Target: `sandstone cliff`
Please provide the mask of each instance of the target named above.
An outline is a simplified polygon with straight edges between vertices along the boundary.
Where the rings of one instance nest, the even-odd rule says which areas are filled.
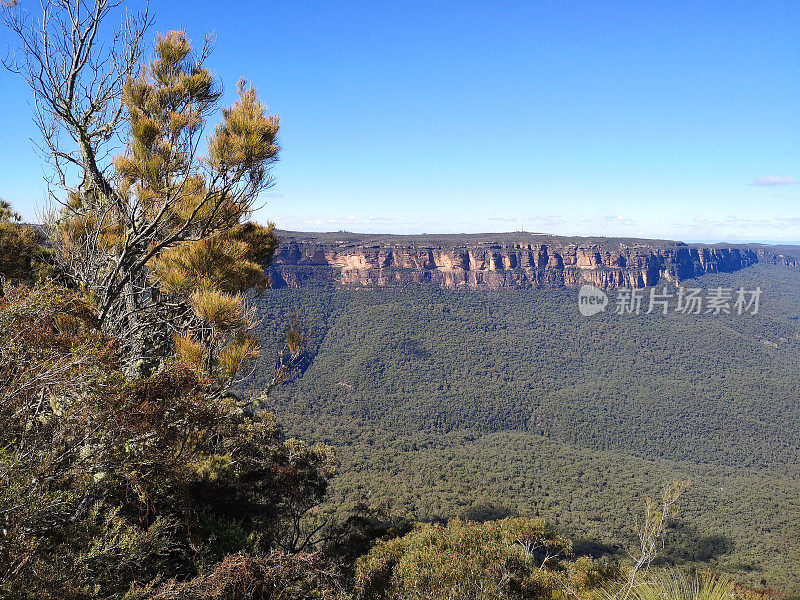
[[[704,246],[657,240],[640,240],[599,238],[579,239],[533,234],[501,234],[437,236],[363,236],[352,234],[324,234],[281,232],[282,245],[269,272],[275,286],[297,287],[311,281],[332,280],[344,285],[434,284],[450,288],[537,288],[576,287],[588,283],[603,288],[652,286],[661,283],[674,283],[707,273],[730,272],[761,262],[797,267],[800,262],[794,253],[781,248],[760,245]]]

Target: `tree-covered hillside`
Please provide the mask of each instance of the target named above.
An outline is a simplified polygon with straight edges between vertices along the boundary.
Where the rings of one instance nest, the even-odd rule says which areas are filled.
[[[588,318],[578,314],[575,290],[462,292],[427,287],[271,290],[257,301],[267,322],[282,321],[297,310],[315,332],[307,374],[292,389],[281,392],[279,403],[292,413],[364,419],[387,428],[426,431],[474,430],[484,432],[523,430],[586,447],[703,463],[776,468],[794,463],[800,455],[800,361],[798,273],[788,269],[761,265],[742,273],[707,277],[696,284],[709,287],[761,286],[764,291],[758,315],[601,314]],[[256,390],[259,384],[260,368],[250,381]],[[267,338],[280,331],[280,326],[264,334]],[[262,360],[269,361],[273,355],[267,349]]]
[[[557,520],[573,534],[602,538],[611,546],[625,543],[632,519],[628,508],[672,475],[692,479],[678,548],[670,554],[674,560],[718,564],[754,582],[783,583],[800,579],[798,549],[796,464],[800,458],[800,328],[800,273],[789,268],[760,265],[736,273],[707,276],[686,286],[763,288],[758,315],[601,314],[585,318],[577,312],[577,291],[450,291],[433,287],[339,288],[322,286],[267,291],[256,303],[269,328],[261,331],[265,352],[248,385],[255,394],[269,370],[282,323],[297,311],[314,331],[303,374],[269,399],[290,432],[343,447],[336,495],[430,518],[457,515],[473,506],[487,505],[521,514],[541,514]]]

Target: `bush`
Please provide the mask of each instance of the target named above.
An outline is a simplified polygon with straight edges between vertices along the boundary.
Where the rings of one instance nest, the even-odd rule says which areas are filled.
[[[571,542],[558,535],[540,519],[513,518],[481,523],[452,520],[447,525],[417,524],[411,532],[402,537],[379,543],[357,563],[356,596],[364,600],[382,598],[394,599],[421,598],[428,600],[461,599],[546,599],[563,596],[565,578],[574,578],[580,586],[605,584],[605,577],[581,576],[579,570],[599,574],[603,571],[588,566],[585,558],[570,571],[568,558],[571,554]]]

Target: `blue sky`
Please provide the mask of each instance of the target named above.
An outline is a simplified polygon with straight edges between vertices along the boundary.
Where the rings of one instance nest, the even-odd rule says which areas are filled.
[[[256,217],[289,229],[399,232],[543,231],[562,234],[622,235],[704,241],[800,241],[800,6],[795,1],[613,2],[374,2],[171,2],[152,0],[157,32],[180,27],[199,43],[207,31],[216,31],[217,45],[209,65],[224,82],[229,103],[240,75],[253,81],[270,110],[281,115],[281,160],[274,172],[277,182]],[[29,139],[35,136],[26,88],[5,71],[0,76],[4,107],[0,115],[0,196],[12,201],[29,219],[45,204],[42,168]],[[12,40],[2,32],[3,49]]]

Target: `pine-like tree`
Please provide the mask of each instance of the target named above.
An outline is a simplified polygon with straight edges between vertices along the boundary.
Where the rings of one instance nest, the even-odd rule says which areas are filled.
[[[76,287],[86,291],[97,308],[102,329],[121,339],[127,371],[132,377],[152,372],[174,349],[182,359],[213,375],[223,390],[258,348],[248,333],[250,319],[242,292],[265,283],[264,268],[278,246],[273,227],[247,222],[261,193],[272,184],[268,173],[278,156],[278,118],[268,114],[252,86],[240,80],[238,101],[221,111],[221,122],[209,133],[208,120],[219,113],[220,86],[205,65],[212,47],[208,40],[197,54],[184,33],[175,31],[157,37],[152,61],[142,62],[142,40],[152,21],[147,13],[127,18],[107,46],[101,43],[101,25],[118,3],[107,0],[60,0],[49,4],[39,27],[32,28],[21,6],[5,8],[5,21],[20,38],[24,52],[12,67],[31,85],[47,154],[54,168],[54,197],[62,203],[48,223],[56,258],[63,274]],[[124,140],[124,147],[112,145],[115,138]]]

